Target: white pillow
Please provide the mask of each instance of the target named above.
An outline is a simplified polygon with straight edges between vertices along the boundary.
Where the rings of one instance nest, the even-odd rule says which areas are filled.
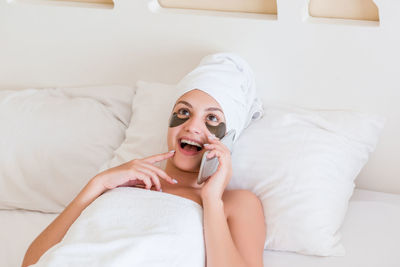
[[[136,85],[135,97],[132,102],[132,115],[129,127],[126,131],[126,137],[123,143],[114,153],[112,160],[105,164],[101,169],[102,170],[122,164],[133,159],[146,157],[152,155],[168,151],[166,140],[167,137],[168,123],[172,106],[175,100],[173,94],[176,86],[159,83],[149,83],[142,81],[138,81]],[[165,166],[165,162],[161,162],[159,166]]]
[[[98,86],[94,87],[45,89],[29,89],[18,91],[0,91],[0,121],[1,125],[0,138],[0,209],[7,209],[19,208],[47,212],[60,212],[73,198],[87,182],[91,178],[97,173],[99,168],[113,156],[113,152],[124,140],[131,113],[131,103],[134,92],[133,87],[123,86]]]
[[[232,157],[233,177],[227,189],[247,189],[253,191],[262,201],[266,220],[267,232],[265,248],[276,250],[292,251],[304,254],[324,256],[344,256],[345,250],[341,243],[341,236],[338,231],[343,221],[354,186],[354,180],[367,161],[370,153],[374,150],[384,122],[384,118],[348,111],[321,111],[281,106],[281,107],[266,107],[264,118],[250,126],[236,143]]]
[[[354,186],[354,180],[365,163],[377,142],[379,133],[385,121],[380,117],[348,111],[316,111],[287,107],[266,107],[264,118],[250,126],[237,141],[233,150],[232,161],[234,174],[227,189],[247,189],[255,193],[262,200],[267,226],[266,249],[290,251],[306,254],[324,256],[335,256],[344,255],[344,249],[340,242],[340,235],[338,231],[343,221]],[[133,103],[133,112],[130,125],[126,132],[126,139],[106,167],[113,167],[129,160],[167,151],[166,137],[168,121],[172,106],[175,86],[156,83],[148,83],[140,81],[137,85],[136,93]]]

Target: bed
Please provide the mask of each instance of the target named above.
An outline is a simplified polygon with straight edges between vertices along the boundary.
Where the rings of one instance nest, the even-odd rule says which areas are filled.
[[[380,193],[367,190],[356,189],[349,206],[349,210],[342,228],[343,242],[348,252],[345,257],[328,257],[306,256],[288,252],[264,251],[264,266],[276,267],[293,266],[385,266],[393,267],[398,266],[399,258],[397,251],[399,237],[398,226],[400,222],[400,198],[394,194]],[[55,218],[57,214],[45,214],[36,212],[20,210],[3,210],[0,214],[2,225],[1,234],[1,252],[2,266],[20,266],[26,250],[30,243],[36,236],[41,231]]]
[[[400,171],[397,154],[400,149],[398,138],[400,132],[399,83],[400,38],[398,34],[400,2],[391,0],[374,1],[379,11],[379,21],[367,21],[310,17],[308,10],[309,0],[277,0],[277,15],[162,8],[156,0],[136,1],[120,0],[109,6],[50,1],[0,0],[0,93],[8,90],[21,91],[30,88],[74,88],[63,92],[67,97],[76,96],[96,99],[96,103],[104,104],[117,119],[113,129],[119,134],[107,143],[107,152],[100,155],[93,150],[96,160],[85,158],[92,164],[85,174],[92,175],[102,168],[123,141],[134,112],[130,114],[134,88],[140,80],[172,85],[197,64],[203,55],[221,51],[230,51],[242,55],[253,68],[261,98],[265,105],[279,103],[312,109],[335,110],[352,110],[382,116],[385,122],[373,151],[366,162],[356,174],[355,187],[339,229],[346,252],[344,256],[318,256],[268,249],[264,250],[264,266],[274,267],[293,266],[400,266],[398,243],[400,239]],[[20,266],[24,254],[31,241],[57,216],[59,208],[69,199],[64,194],[55,205],[46,207],[46,211],[40,211],[34,204],[41,199],[36,195],[31,199],[27,198],[23,208],[2,205],[0,211],[0,266]],[[69,188],[69,196],[82,185],[78,182]],[[36,132],[38,140],[48,140],[44,132]],[[100,95],[87,90],[87,86],[96,87]],[[105,116],[104,120],[93,125],[98,128],[110,118]],[[115,85],[122,85],[129,89],[117,91]],[[12,147],[12,142],[8,140],[1,145]],[[116,91],[115,100],[107,102]],[[3,152],[1,161],[8,160]],[[231,186],[241,187],[239,182]],[[108,90],[105,85],[114,85]]]

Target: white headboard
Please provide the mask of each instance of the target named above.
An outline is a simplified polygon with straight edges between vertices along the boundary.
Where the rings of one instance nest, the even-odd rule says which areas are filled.
[[[21,89],[29,87],[48,87],[102,84],[134,84],[137,79],[174,83],[195,66],[205,54],[222,51],[237,52],[247,60],[255,71],[258,88],[265,103],[284,103],[313,108],[351,109],[383,115],[388,119],[376,150],[356,181],[359,188],[388,192],[400,193],[400,162],[397,154],[400,150],[400,42],[400,0],[375,0],[379,10],[380,22],[312,18],[307,15],[308,0],[277,0],[278,15],[242,14],[206,11],[174,10],[161,8],[156,0],[117,0],[113,9],[49,4],[45,1],[11,0],[0,0],[0,89]]]

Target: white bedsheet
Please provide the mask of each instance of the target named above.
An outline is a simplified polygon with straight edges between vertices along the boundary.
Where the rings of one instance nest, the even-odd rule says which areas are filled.
[[[400,259],[399,245],[400,237],[400,195],[387,194],[364,190],[356,189],[350,203],[348,212],[341,230],[343,235],[342,240],[347,252],[345,257],[320,257],[306,256],[293,253],[270,251],[264,251],[264,267],[317,267],[329,267],[333,266],[348,267],[400,267]],[[19,210],[9,211],[0,209],[0,267],[15,267],[21,265],[23,256],[31,241],[55,218],[57,214],[48,214]]]
[[[34,239],[58,214],[46,214],[38,212],[19,210],[0,210],[0,267],[12,267],[21,266],[24,254],[30,244]]]

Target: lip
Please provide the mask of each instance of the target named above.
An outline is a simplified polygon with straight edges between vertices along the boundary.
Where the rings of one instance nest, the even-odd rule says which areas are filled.
[[[191,141],[201,144],[203,143],[191,138],[183,137],[182,137],[178,139],[178,150],[183,154],[186,156],[195,156],[202,153],[203,149],[199,151],[190,151],[184,150],[181,146],[181,139],[185,139]]]
[[[199,144],[203,147],[203,142],[200,141],[192,138],[186,137],[182,136],[184,137],[180,137],[178,140],[179,146],[180,144],[182,139],[185,139],[190,141],[195,142]]]

